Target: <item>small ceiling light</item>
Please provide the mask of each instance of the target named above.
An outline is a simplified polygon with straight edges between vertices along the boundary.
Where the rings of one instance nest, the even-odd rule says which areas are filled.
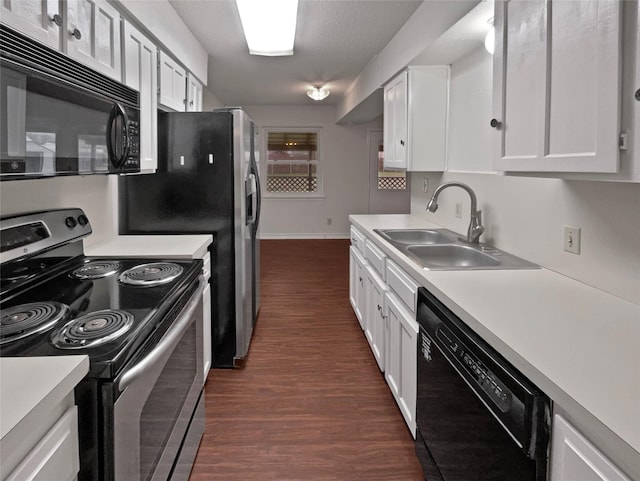
[[[284,56],[293,55],[293,50],[297,18],[298,0],[236,0],[237,5],[250,54],[266,56]]]
[[[315,86],[314,87],[307,91],[307,95],[312,99],[316,101],[319,101],[324,99],[328,97],[330,93],[330,90],[325,87]]]
[[[485,37],[484,44],[486,50],[493,56],[495,49],[495,34],[494,19],[493,17],[487,21],[491,26],[488,32]]]

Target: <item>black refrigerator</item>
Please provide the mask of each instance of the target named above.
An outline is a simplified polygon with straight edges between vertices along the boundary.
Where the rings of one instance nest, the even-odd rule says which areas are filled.
[[[242,109],[221,109],[210,112],[158,113],[158,169],[154,174],[121,177],[118,182],[120,234],[212,234],[214,240],[210,248],[212,267],[211,285],[212,327],[212,367],[241,367],[245,361],[260,305],[259,254],[260,183],[256,150],[256,135],[254,123]]]

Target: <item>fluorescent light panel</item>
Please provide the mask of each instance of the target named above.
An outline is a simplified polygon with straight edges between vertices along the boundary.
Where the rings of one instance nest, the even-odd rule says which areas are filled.
[[[236,0],[245,36],[249,49],[250,55],[281,56],[293,55],[293,50],[297,17],[298,0]]]

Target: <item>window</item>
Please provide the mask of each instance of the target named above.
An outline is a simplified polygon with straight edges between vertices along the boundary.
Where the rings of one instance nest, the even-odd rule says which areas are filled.
[[[303,129],[291,128],[286,129],[266,128],[265,131],[266,155],[262,157],[266,159],[266,196],[322,196],[322,184],[319,143],[320,135],[320,130],[308,128]]]

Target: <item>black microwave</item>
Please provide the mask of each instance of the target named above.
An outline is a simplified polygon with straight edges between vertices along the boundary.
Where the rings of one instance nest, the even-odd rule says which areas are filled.
[[[138,92],[81,64],[61,53],[37,42],[5,26],[0,24],[0,180],[10,180],[65,175],[108,174],[134,173],[140,171],[139,136],[139,97]]]

